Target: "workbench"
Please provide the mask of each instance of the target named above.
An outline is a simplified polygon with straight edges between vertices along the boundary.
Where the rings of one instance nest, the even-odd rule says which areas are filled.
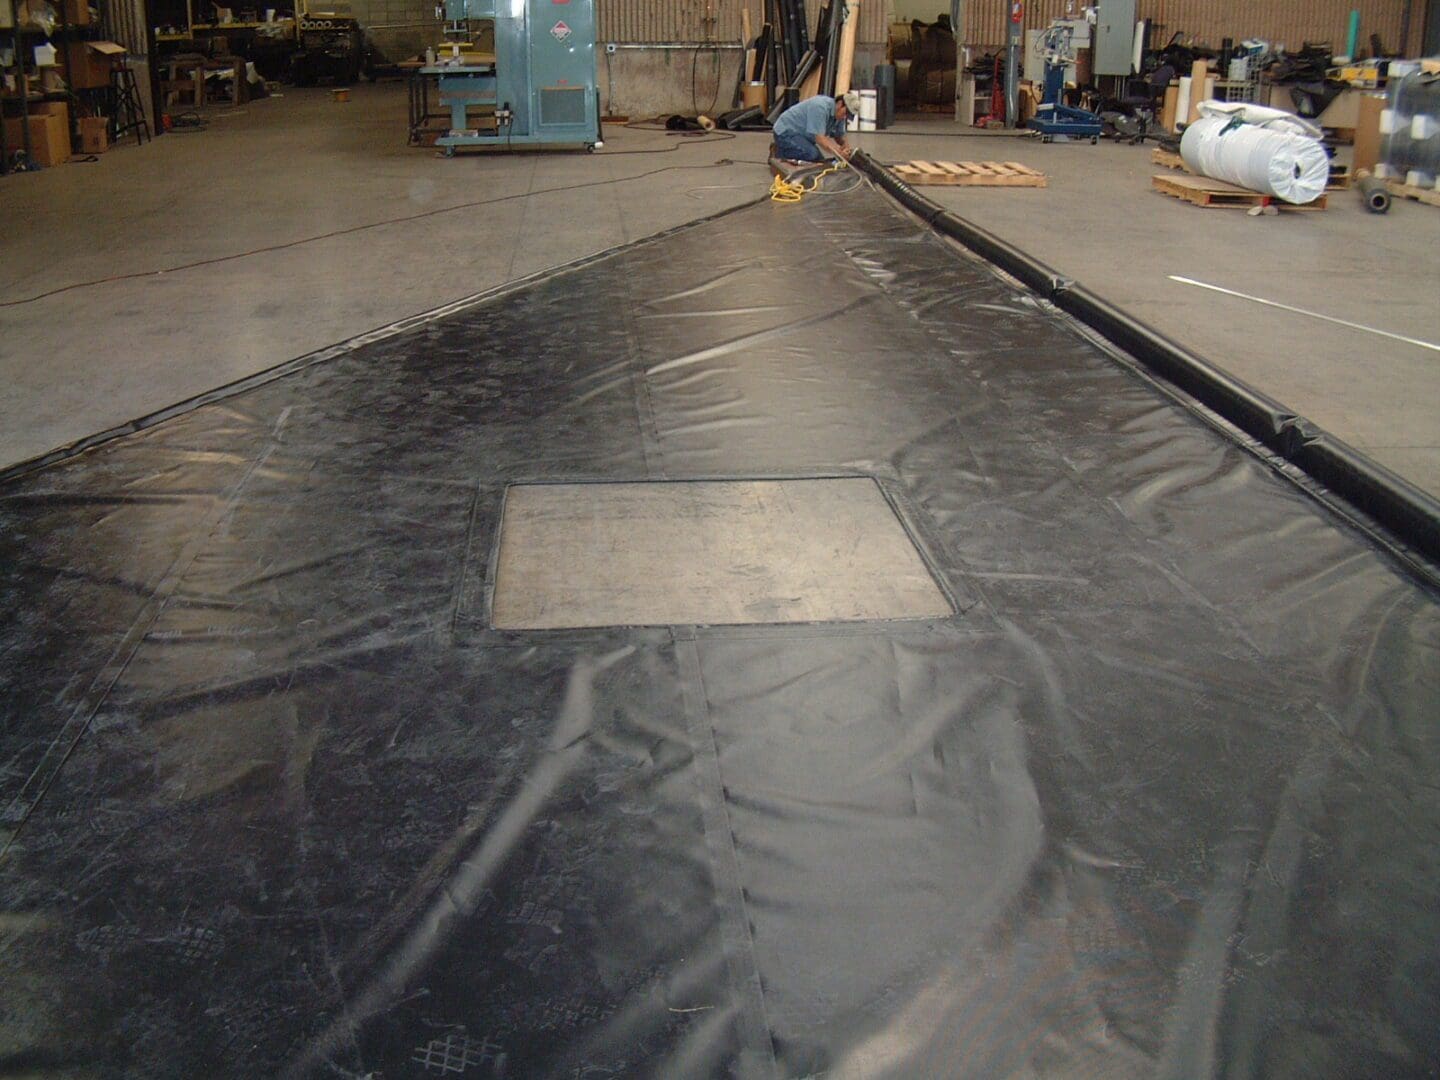
[[[431,65],[422,60],[402,61],[395,66],[406,74],[408,93],[408,120],[407,145],[423,145],[427,135],[447,133],[452,127],[452,115],[450,109],[432,110],[431,87],[435,85],[434,106],[440,106],[440,81],[442,77],[461,75],[467,73],[494,74],[494,53],[466,53],[467,63],[461,65],[438,63]],[[431,127],[431,121],[438,119],[445,122],[441,125]]]
[[[436,77],[423,73],[427,65],[422,60],[400,61],[395,67],[405,74],[408,92],[407,145],[423,145],[427,134],[437,134],[449,129],[449,112],[432,112],[430,88]],[[428,123],[433,119],[445,120],[444,126],[432,128]]]

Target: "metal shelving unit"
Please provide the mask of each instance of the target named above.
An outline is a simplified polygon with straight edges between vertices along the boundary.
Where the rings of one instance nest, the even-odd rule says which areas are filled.
[[[30,99],[26,66],[27,38],[45,36],[41,29],[20,26],[10,4],[11,26],[0,27],[0,48],[10,47],[13,58],[9,65],[0,66],[0,120],[5,117],[7,106],[18,103],[21,135],[21,143],[13,148],[8,145],[4,123],[0,122],[0,175],[12,172],[11,161],[14,150],[23,149],[26,162],[31,159],[33,151],[28,122],[28,116]],[[4,77],[13,73],[15,80],[15,91],[12,95],[4,89]]]

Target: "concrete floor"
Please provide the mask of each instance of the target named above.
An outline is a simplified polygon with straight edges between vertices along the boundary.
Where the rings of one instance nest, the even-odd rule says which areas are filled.
[[[1181,276],[1440,345],[1440,209],[1400,200],[1385,217],[1365,212],[1355,191],[1331,193],[1327,211],[1254,218],[1241,211],[1198,208],[1150,190],[1150,177],[1169,171],[1151,164],[1151,148],[1109,144],[1044,144],[1026,139],[923,138],[888,134],[871,137],[867,148],[879,159],[1015,160],[1048,173],[1050,186],[1044,190],[926,187],[926,195],[1087,286],[1440,497],[1440,353],[1173,282],[1170,275]],[[908,124],[907,130],[926,130],[934,125]]]
[[[98,162],[0,178],[6,225],[0,232],[0,305],[80,282],[204,261],[480,200],[526,196],[377,227],[190,269],[76,289],[30,303],[0,307],[0,465],[20,461],[358,333],[520,277],[752,200],[766,190],[765,136],[695,141],[636,131],[607,132],[607,146],[598,153],[473,154],[448,160],[405,143],[406,97],[402,83],[356,86],[349,103],[334,103],[328,90],[286,88],[282,97],[207,112],[209,129],[111,149]],[[542,195],[544,189],[599,182],[600,186]],[[750,158],[755,164],[715,165],[732,158]]]
[[[9,218],[0,249],[0,466],[20,461],[333,342],[495,285],[743,203],[763,193],[766,135],[690,143],[656,133],[613,130],[600,154],[476,155],[449,160],[404,144],[405,89],[395,83],[358,87],[347,105],[334,103],[327,91],[287,89],[283,97],[209,113],[209,129],[113,150],[98,162],[0,179]],[[929,188],[929,195],[1089,286],[1440,496],[1440,357],[1427,350],[1171,282],[1178,274],[1424,340],[1440,343],[1440,307],[1435,302],[1440,210],[1405,202],[1381,219],[1362,212],[1353,193],[1334,194],[1330,211],[1268,218],[1195,208],[1149,191],[1150,148],[941,137],[951,126],[929,121],[857,140],[880,159],[1016,159],[1050,174],[1048,190]],[[142,275],[23,301],[50,290],[128,273]],[[215,259],[222,261],[161,274],[154,271]],[[446,209],[498,197],[495,205]],[[544,188],[598,185],[546,194]]]

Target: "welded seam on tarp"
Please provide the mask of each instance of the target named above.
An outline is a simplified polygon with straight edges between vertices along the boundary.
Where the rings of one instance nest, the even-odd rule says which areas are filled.
[[[191,566],[215,531],[234,511],[241,493],[279,446],[281,434],[293,409],[285,407],[272,426],[268,445],[261,450],[176,556],[104,666],[94,678],[21,787],[0,815],[5,828],[0,849],[0,861],[4,857],[93,723],[96,716],[155,625]]]
[[[743,1080],[778,1076],[774,1047],[755,952],[751,922],[747,913],[732,825],[728,813],[713,727],[710,720],[697,642],[692,630],[675,632],[674,641],[695,768],[698,800],[715,891],[715,900],[730,988],[737,995],[739,1009],[737,1026],[741,1049],[738,1073]]]
[[[1210,363],[1117,306],[993,234],[934,203],[864,153],[858,150],[851,162],[932,229],[946,235],[1015,278],[1134,359],[1150,373],[1179,389],[1327,489],[1334,499],[1307,488],[1303,489],[1370,533],[1378,541],[1433,581],[1440,558],[1440,501],[1313,422]],[[1370,520],[1384,527],[1377,532]]]
[[[646,475],[665,477],[663,447],[650,388],[645,356],[635,315],[635,298],[630,286],[630,274],[622,273],[620,278],[625,300],[622,317],[629,354],[627,358],[628,376],[636,409],[637,425],[640,436]]]
[[[159,424],[350,353],[376,342],[385,340],[509,294],[666,239],[678,233],[718,220],[765,201],[767,195],[633,241],[599,251],[557,266],[550,267],[381,326],[225,384],[47,452],[0,469],[0,485],[70,459],[122,437],[144,431]]]

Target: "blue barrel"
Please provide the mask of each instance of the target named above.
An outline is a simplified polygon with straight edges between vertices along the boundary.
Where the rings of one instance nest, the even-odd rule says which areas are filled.
[[[877,93],[877,114],[876,125],[878,129],[886,129],[894,124],[896,107],[895,102],[896,72],[894,65],[885,64],[874,67],[874,82]]]

